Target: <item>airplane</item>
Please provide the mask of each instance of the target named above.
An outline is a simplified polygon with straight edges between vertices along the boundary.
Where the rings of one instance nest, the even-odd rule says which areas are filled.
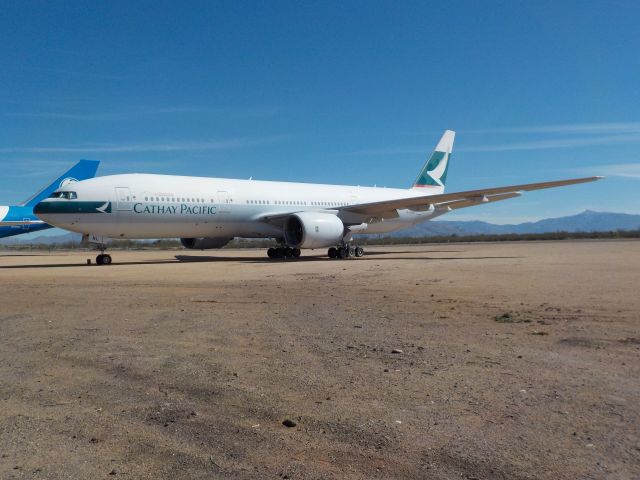
[[[35,194],[20,205],[10,206],[0,206],[0,238],[4,238],[17,235],[49,229],[53,227],[34,215],[33,208],[44,199],[48,198],[53,192],[73,183],[95,177],[98,166],[100,162],[91,160],[81,160],[51,183],[40,190]]]
[[[298,258],[302,249],[328,248],[329,258],[361,257],[364,253],[363,248],[352,243],[353,235],[392,232],[438,217],[453,210],[519,197],[522,192],[594,181],[603,177],[592,177],[445,193],[445,185],[456,133],[447,129],[410,189],[402,189],[299,183],[143,174],[126,174],[100,177],[62,186],[35,207],[35,213],[44,221],[61,228],[83,234],[86,241],[96,244],[101,252],[95,260],[98,265],[112,264],[112,258],[105,252],[105,238],[143,239],[158,238],[179,238],[186,249],[220,249],[235,237],[256,238],[275,238],[279,245],[266,250],[269,258]]]

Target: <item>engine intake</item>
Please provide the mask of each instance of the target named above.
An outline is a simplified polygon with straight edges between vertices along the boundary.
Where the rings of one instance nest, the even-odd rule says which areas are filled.
[[[217,237],[208,237],[204,238],[180,238],[181,243],[185,248],[190,249],[202,250],[222,248],[231,240],[231,238]]]
[[[285,242],[290,246],[294,248],[304,248],[308,249],[321,248],[335,245],[343,239],[344,231],[344,225],[340,219],[334,214],[314,212],[302,212],[293,214],[286,219],[284,227],[284,234]]]

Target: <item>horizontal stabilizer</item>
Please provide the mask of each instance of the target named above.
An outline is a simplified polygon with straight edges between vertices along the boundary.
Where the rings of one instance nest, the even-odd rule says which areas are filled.
[[[41,225],[45,223],[41,220],[36,220],[24,219],[26,220],[12,221],[0,221],[0,226],[6,227],[7,226],[15,226],[36,225]]]

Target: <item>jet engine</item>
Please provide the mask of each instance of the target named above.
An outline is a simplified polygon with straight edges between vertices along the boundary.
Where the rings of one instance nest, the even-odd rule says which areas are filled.
[[[231,238],[221,237],[209,237],[205,238],[180,238],[181,243],[185,248],[189,249],[202,250],[222,248],[224,246],[231,240]]]
[[[311,249],[327,247],[336,245],[343,239],[344,231],[344,225],[340,219],[334,214],[314,212],[300,212],[289,216],[286,220],[284,226],[284,235],[285,241],[290,247]]]

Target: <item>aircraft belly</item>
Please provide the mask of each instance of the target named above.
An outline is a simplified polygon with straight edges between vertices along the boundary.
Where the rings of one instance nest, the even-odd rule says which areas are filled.
[[[433,212],[429,211],[423,212],[415,212],[408,210],[399,210],[399,218],[389,219],[380,222],[370,223],[366,230],[357,233],[370,233],[374,234],[381,233],[387,233],[411,227],[415,225],[426,221],[433,217]]]
[[[120,238],[142,239],[151,238],[174,238],[183,237],[188,238],[214,236],[219,235],[220,231],[215,229],[210,225],[180,224],[170,224],[152,223],[140,224],[134,227],[126,224],[109,224],[102,222],[83,222],[82,225],[71,225],[63,227],[71,231],[86,234],[93,234],[115,239]]]
[[[235,232],[235,236],[241,236],[247,238],[268,238],[282,236],[283,232],[281,227],[264,222],[248,220],[241,222],[235,222],[230,225],[230,230]]]
[[[357,233],[369,234],[386,233],[395,231],[412,226],[414,222],[391,220],[387,221],[369,224],[366,230]]]
[[[137,204],[131,211],[117,211],[109,216],[111,221],[108,226],[100,225],[87,225],[87,228],[91,228],[91,233],[95,233],[113,238],[154,238],[201,237],[215,235],[220,231],[216,227],[215,216],[202,214],[180,215],[173,206],[163,207],[157,207],[147,212],[142,204]],[[100,219],[104,222],[104,217]]]

